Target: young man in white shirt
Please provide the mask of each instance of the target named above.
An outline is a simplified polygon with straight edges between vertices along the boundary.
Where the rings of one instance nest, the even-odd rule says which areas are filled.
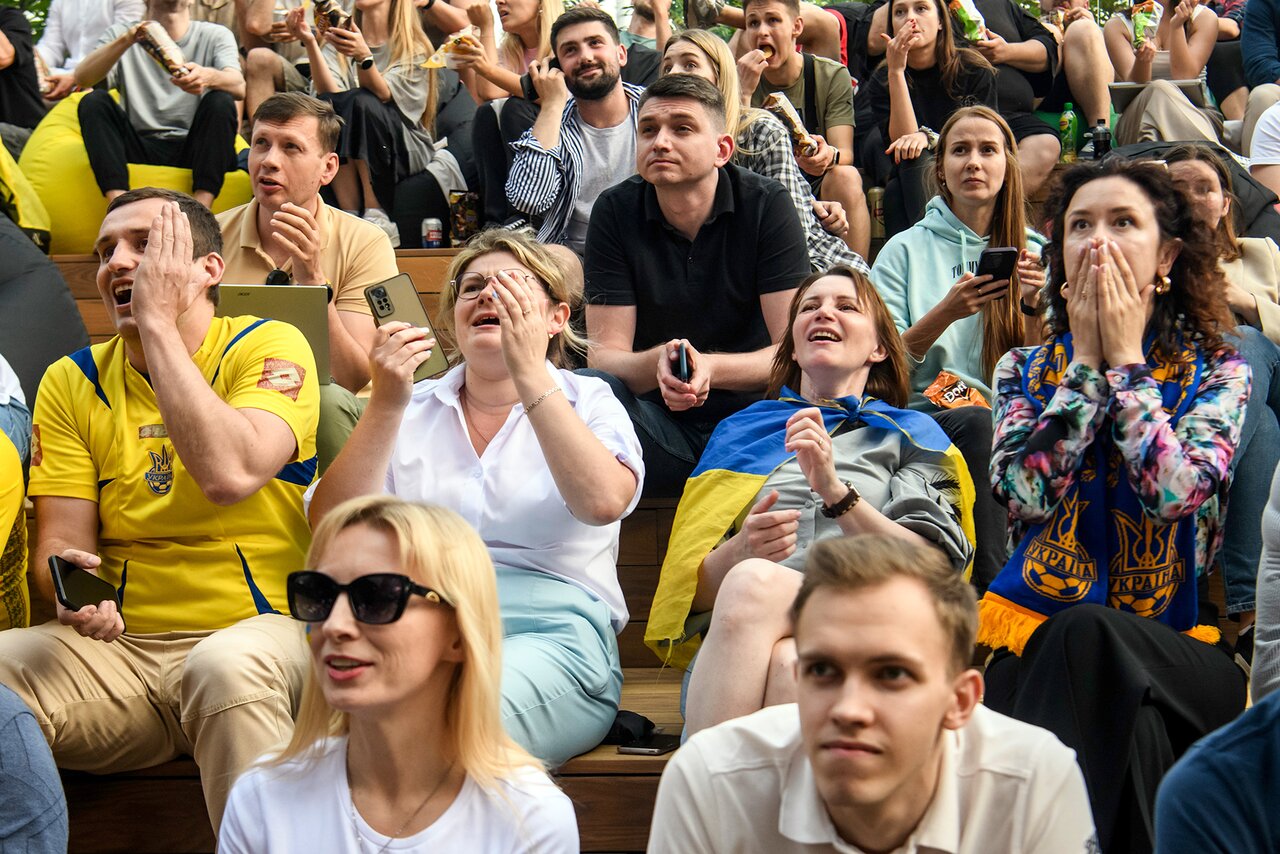
[[[794,649],[778,649],[779,661],[795,660],[798,703],[771,707],[698,733],[671,760],[661,780],[649,844],[649,852],[767,851],[776,854],[822,851],[973,854],[989,852],[1061,854],[1098,851],[1084,782],[1072,752],[1046,731],[981,708],[982,676],[970,666],[977,621],[974,593],[938,551],[887,536],[830,539],[813,546],[793,609]]]

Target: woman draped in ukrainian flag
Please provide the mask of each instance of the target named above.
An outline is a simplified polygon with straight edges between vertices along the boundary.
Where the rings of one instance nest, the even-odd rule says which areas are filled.
[[[997,711],[1052,730],[1080,756],[1103,852],[1151,852],[1156,789],[1163,774],[1194,740],[1231,720],[1244,707],[1245,679],[1219,641],[1216,608],[1208,602],[1206,576],[1220,540],[1229,475],[1250,389],[1249,367],[1219,336],[1231,328],[1223,279],[1208,229],[1194,221],[1193,207],[1173,184],[1163,164],[1109,159],[1100,166],[1079,166],[1068,172],[1045,211],[1053,218],[1047,291],[1050,335],[1044,347],[1013,350],[996,366],[996,432],[991,483],[1014,517],[1017,548],[980,603],[979,641],[997,650],[986,671],[986,704]]]
[[[790,306],[789,323],[774,360],[769,396],[719,424],[682,494],[645,639],[664,660],[688,667],[699,642],[685,626],[689,616],[715,609],[688,690],[687,733],[779,703],[794,701],[794,644],[787,612],[799,586],[807,548],[818,539],[845,534],[878,533],[939,546],[960,573],[971,558],[973,488],[962,458],[932,418],[902,409],[908,394],[907,356],[888,310],[869,279],[840,265],[802,281]]]

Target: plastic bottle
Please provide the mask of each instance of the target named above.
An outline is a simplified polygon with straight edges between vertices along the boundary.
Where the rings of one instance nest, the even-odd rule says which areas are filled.
[[[1091,135],[1093,143],[1093,156],[1095,160],[1101,160],[1111,149],[1112,135],[1104,120],[1099,119]]]
[[[1060,117],[1059,124],[1061,147],[1060,163],[1074,163],[1077,158],[1076,139],[1077,135],[1078,121],[1073,109],[1073,103],[1067,102]]]

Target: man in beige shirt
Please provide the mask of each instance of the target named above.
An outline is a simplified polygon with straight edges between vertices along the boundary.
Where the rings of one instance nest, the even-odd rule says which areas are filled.
[[[1072,751],[1045,730],[1007,718],[978,705],[983,689],[981,674],[969,667],[978,618],[972,590],[934,548],[883,535],[824,540],[813,547],[793,609],[794,649],[779,649],[779,659],[795,659],[797,704],[775,706],[697,733],[670,761],[660,785],[649,844],[649,852],[868,852],[972,854],[1035,852],[1054,854],[1098,851],[1087,793]]]
[[[317,440],[321,469],[334,457],[362,410],[353,396],[368,384],[370,377],[369,355],[376,328],[363,293],[365,288],[399,274],[393,248],[382,229],[325,204],[318,192],[336,176],[339,160],[335,151],[341,123],[330,104],[299,92],[277,94],[264,101],[254,114],[248,166],[255,199],[217,216],[224,235],[225,282],[231,284],[281,283],[330,286],[329,333],[330,373],[335,382],[322,388],[322,416]]]

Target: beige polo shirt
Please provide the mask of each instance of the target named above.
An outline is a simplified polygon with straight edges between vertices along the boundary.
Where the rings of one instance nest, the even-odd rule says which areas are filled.
[[[378,227],[357,217],[326,205],[321,200],[318,221],[321,233],[321,253],[324,270],[334,291],[335,306],[340,310],[371,315],[363,293],[365,287],[399,275],[394,251],[386,234]],[[227,265],[222,281],[228,284],[264,284],[275,264],[263,249],[256,225],[258,202],[254,201],[216,215],[223,232],[223,257]],[[293,261],[290,257],[281,269],[291,274]]]
[[[859,849],[841,839],[825,808],[801,740],[797,705],[774,706],[695,734],[670,760],[660,782],[648,850],[652,854],[672,854],[757,851],[772,854],[817,854],[822,851],[861,854]],[[1086,789],[1073,752],[1048,731],[979,707],[964,729],[947,732],[940,785],[929,808],[908,841],[893,854],[1067,854],[1098,851]]]

